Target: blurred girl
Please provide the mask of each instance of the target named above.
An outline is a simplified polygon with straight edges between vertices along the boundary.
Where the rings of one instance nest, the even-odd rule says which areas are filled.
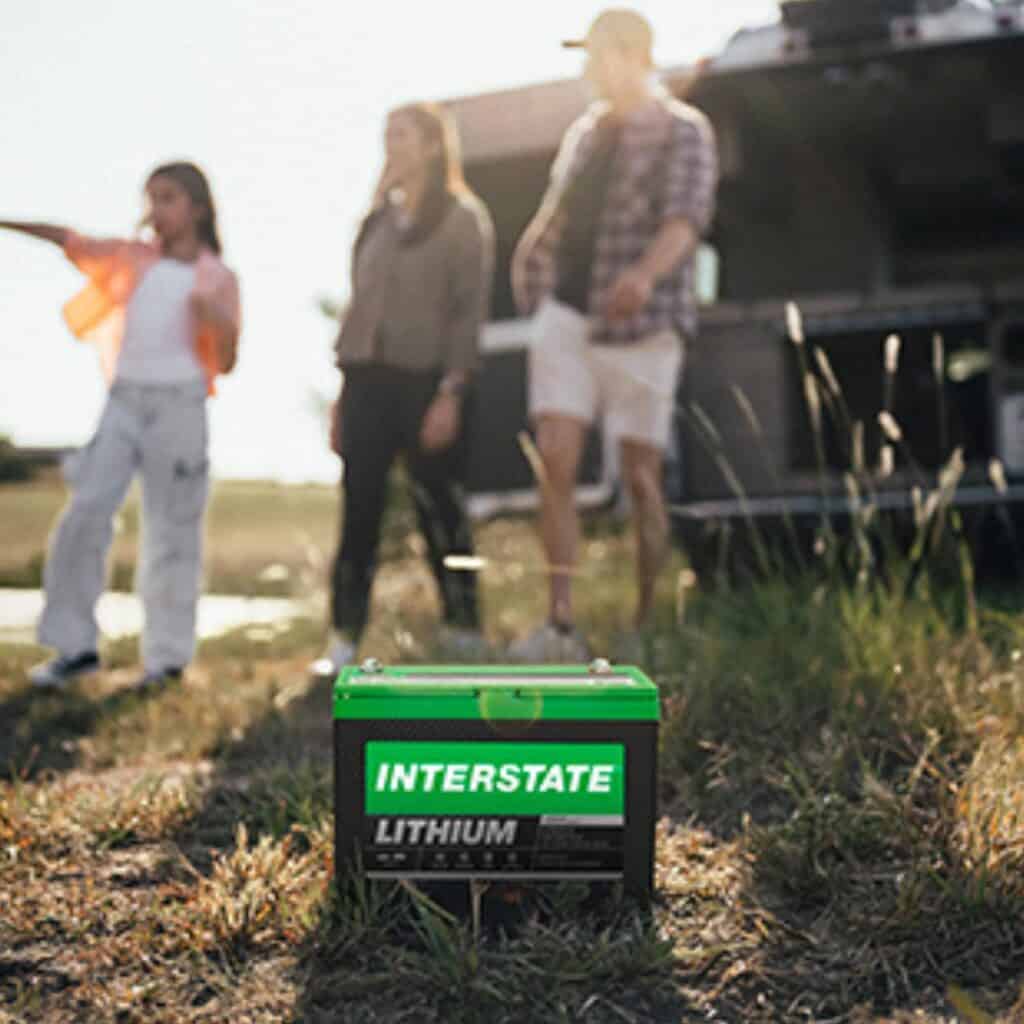
[[[440,590],[448,645],[467,649],[480,645],[479,616],[474,577],[445,568],[446,556],[471,554],[472,542],[462,489],[472,405],[472,375],[478,364],[478,339],[489,303],[494,255],[494,230],[485,207],[464,184],[454,125],[440,106],[416,103],[394,110],[386,120],[385,163],[373,205],[361,227],[352,252],[352,297],[336,342],[337,363],[344,373],[343,391],[335,410],[332,444],[344,460],[342,533],[332,579],[332,636],[325,656],[314,669],[328,675],[352,658],[367,620],[389,472],[399,454],[404,459],[429,560]]]
[[[86,447],[66,459],[64,469],[72,493],[50,541],[44,574],[45,606],[38,628],[39,642],[56,650],[56,657],[31,669],[30,680],[37,686],[60,686],[99,667],[95,606],[104,588],[114,518],[137,471],[142,481],[143,525],[139,586],[146,617],[142,645],[143,674],[137,685],[146,688],[179,677],[194,653],[196,607],[199,590],[203,517],[208,487],[206,397],[214,393],[214,379],[234,367],[241,322],[237,277],[222,263],[215,207],[206,177],[193,163],[161,165],[150,174],[145,187],[152,241],[88,238],[60,226],[0,220],[1,226],[58,244],[89,281],[63,310],[73,334],[95,344],[111,389],[95,435]]]

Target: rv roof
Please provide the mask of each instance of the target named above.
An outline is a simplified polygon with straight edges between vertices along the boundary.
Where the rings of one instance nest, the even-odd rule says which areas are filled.
[[[574,78],[454,99],[448,102],[459,123],[465,160],[469,163],[554,151],[565,129],[585,109],[589,94],[583,82]],[[1021,0],[986,5],[972,0],[928,0],[920,6],[922,13],[909,18],[892,18],[888,38],[869,47],[861,46],[843,52],[842,56],[869,57],[993,39],[1024,38],[1024,7]],[[801,29],[788,29],[780,21],[772,25],[740,29],[702,72],[709,77],[837,59],[836,50],[814,49]],[[675,65],[661,72],[669,88],[676,93],[686,92],[693,78],[693,65]]]
[[[954,44],[1023,33],[1024,23],[1020,0],[985,4],[971,0],[926,0],[916,5],[919,12],[912,15],[896,13],[898,5],[892,5],[892,13],[882,21],[885,30],[883,38],[870,44],[850,48],[860,57],[871,51],[886,53],[930,46]],[[795,24],[788,26],[782,22],[762,27],[740,29],[713,63],[713,74],[795,63],[836,56],[836,51],[825,46],[815,47],[808,30]],[[810,8],[822,0],[801,0]],[[875,5],[884,9],[885,3]]]

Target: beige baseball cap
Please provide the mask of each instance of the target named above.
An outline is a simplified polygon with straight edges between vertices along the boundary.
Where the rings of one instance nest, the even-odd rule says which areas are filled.
[[[580,48],[587,49],[596,43],[606,41],[634,50],[642,51],[651,56],[653,48],[653,29],[645,17],[633,10],[625,8],[611,8],[603,11],[595,19],[582,39],[563,40],[562,45],[567,48]]]

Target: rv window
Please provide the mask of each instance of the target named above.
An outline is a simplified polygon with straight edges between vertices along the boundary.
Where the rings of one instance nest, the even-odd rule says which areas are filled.
[[[708,243],[702,243],[698,248],[696,255],[695,272],[695,286],[698,303],[702,306],[714,305],[719,300],[719,277],[720,257],[718,247]]]

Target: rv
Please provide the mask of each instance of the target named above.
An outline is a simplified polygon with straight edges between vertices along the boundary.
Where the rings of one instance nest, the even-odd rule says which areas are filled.
[[[1024,498],[1024,8],[1018,3],[978,3],[971,0],[793,0],[782,4],[778,24],[742,30],[701,69],[667,68],[664,83],[707,113],[716,130],[722,167],[716,219],[699,257],[702,329],[688,349],[667,486],[681,536],[695,546],[742,517],[843,515],[853,499],[843,484],[855,456],[874,468],[894,454],[892,473],[877,474],[881,506],[910,508],[914,484],[934,487],[938,471],[959,447],[967,465],[954,499],[982,523],[990,510]],[[541,198],[560,136],[589,100],[583,83],[566,81],[460,99],[452,104],[462,135],[468,180],[494,213],[499,253],[492,321],[485,331],[481,437],[471,474],[476,514],[530,506],[536,495],[516,435],[525,425],[525,358],[530,322],[516,318],[507,273],[514,245]],[[610,501],[615,491],[614,453],[593,437],[579,491],[583,504]],[[805,343],[801,350],[787,334],[786,303],[801,310]],[[816,436],[807,399],[806,371],[825,404]],[[887,408],[903,440],[891,445],[878,419]],[[842,387],[842,402],[830,394],[832,374]],[[1005,489],[992,461],[999,460],[1008,479]]]

